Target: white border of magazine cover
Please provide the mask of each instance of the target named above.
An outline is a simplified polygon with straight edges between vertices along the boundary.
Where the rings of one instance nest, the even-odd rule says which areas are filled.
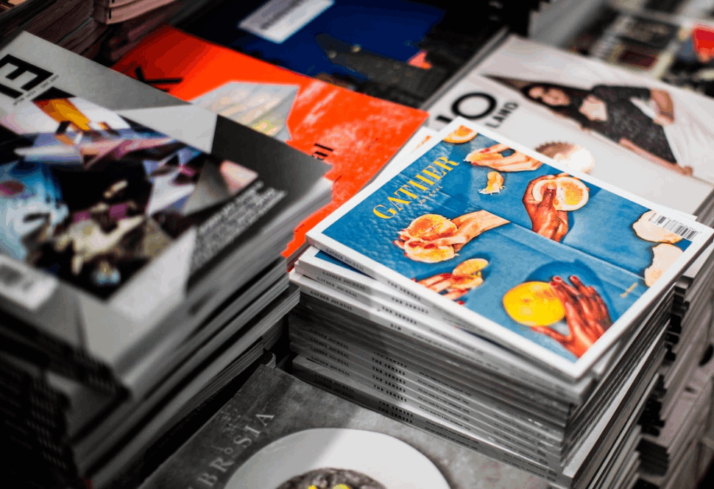
[[[679,213],[626,192],[614,186],[568,168],[553,160],[499,135],[495,132],[463,118],[457,118],[439,132],[439,136],[423,145],[408,158],[394,165],[394,172],[403,170],[438,144],[448,135],[460,126],[465,126],[481,134],[504,144],[515,150],[549,165],[556,169],[657,212],[675,221],[679,221],[697,232],[691,244],[678,260],[620,317],[586,353],[575,362],[571,362],[492,321],[475,312],[466,309],[439,294],[425,293],[426,289],[421,285],[327,236],[323,232],[373,193],[381,188],[385,182],[382,178],[369,185],[325,219],[306,235],[310,244],[368,275],[409,295],[423,299],[426,303],[468,323],[480,334],[546,367],[568,380],[575,381],[583,377],[631,326],[642,318],[648,307],[657,302],[687,267],[703,250],[712,239],[712,229],[690,219],[686,219]],[[471,336],[475,342],[481,342]]]
[[[402,166],[404,159],[409,159],[411,155],[430,139],[438,137],[438,131],[422,125],[414,134],[393,157],[388,164],[384,166],[372,183],[383,182],[391,178],[398,173]]]

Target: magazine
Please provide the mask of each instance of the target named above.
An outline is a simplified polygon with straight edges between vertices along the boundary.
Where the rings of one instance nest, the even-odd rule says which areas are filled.
[[[501,464],[405,424],[365,409],[277,370],[260,367],[236,395],[142,485],[142,489],[184,486],[221,488],[264,487],[284,489],[310,487],[311,483],[330,487],[386,488],[397,487],[425,487],[440,489],[467,487],[487,474],[492,488],[506,489],[516,480],[528,487],[546,487],[541,481],[512,467]]]
[[[353,298],[371,305],[375,303],[382,304],[394,304],[426,316],[432,316],[444,321],[454,321],[450,317],[439,312],[384,284],[345,265],[329,255],[310,246],[301,256],[295,267],[296,271],[305,276],[349,295]]]
[[[558,441],[562,430],[534,420],[530,412],[526,413],[513,407],[514,399],[507,393],[500,394],[502,384],[485,379],[483,392],[466,380],[451,378],[455,370],[449,370],[439,373],[432,367],[417,360],[417,356],[408,355],[404,356],[384,352],[383,348],[376,350],[368,346],[351,343],[343,334],[335,338],[336,332],[313,329],[304,321],[298,320],[298,327],[292,328],[293,318],[291,318],[291,349],[295,352],[307,357],[306,352],[314,352],[352,369],[352,365],[370,369],[372,374],[379,374],[400,384],[406,382],[437,393],[448,403],[455,403],[468,408],[473,415],[492,419],[513,434],[525,435],[531,433],[541,441],[550,442]]]
[[[332,167],[326,175],[333,183],[333,201],[296,227],[295,238],[283,254],[286,258],[296,253],[304,244],[306,232],[369,182],[412,136],[428,116],[424,112],[360,94],[328,83],[301,75],[197,38],[171,27],[165,27],[145,39],[112,68],[172,95],[282,141],[294,148],[323,161]]]
[[[407,421],[411,426],[427,431],[449,441],[462,445],[473,451],[500,462],[505,463],[554,483],[558,479],[558,474],[556,470],[513,451],[502,447],[491,439],[477,436],[471,433],[462,425],[446,419],[430,410],[412,406],[404,401],[378,389],[364,384],[346,376],[328,365],[322,365],[298,356],[292,363],[297,374],[308,382],[346,398],[357,404],[382,413],[394,419]]]
[[[299,73],[359,92],[417,108],[427,99],[462,66],[468,63],[477,50],[503,25],[499,22],[486,21],[487,7],[473,6],[472,11],[484,13],[474,17],[475,21],[465,25],[457,12],[452,14],[433,1],[420,3],[404,0],[315,0],[296,3],[284,0],[244,0],[240,2],[224,1],[178,26],[191,34]]]
[[[397,368],[388,368],[386,359],[369,347],[366,354],[351,356],[347,350],[353,350],[352,341],[341,337],[340,342],[346,345],[338,349],[313,341],[313,337],[303,340],[302,333],[291,334],[295,352],[316,363],[330,368],[369,387],[373,387],[406,403],[412,401],[423,403],[421,408],[463,424],[464,428],[478,436],[480,430],[490,431],[503,447],[509,446],[515,451],[542,463],[552,465],[557,471],[561,462],[566,460],[592,425],[588,422],[580,424],[575,417],[565,430],[560,430],[560,441],[549,440],[541,433],[532,438],[528,433],[536,427],[532,419],[526,422],[527,428],[513,426],[519,422],[519,418],[511,409],[494,407],[498,410],[487,415],[489,403],[483,404],[483,395],[479,395],[476,411],[471,400],[453,398],[446,393],[444,385],[440,383],[430,386],[424,385],[434,378],[432,373],[427,376],[419,375],[409,379],[409,369],[415,368],[397,364]],[[598,418],[601,412],[607,408],[612,397],[616,395],[626,378],[652,344],[654,338],[661,335],[664,329],[653,329],[636,343],[635,351],[629,351],[627,357],[605,384],[608,389],[599,391],[589,399],[595,401],[579,408],[581,418],[590,421]],[[484,416],[493,418],[483,426]],[[492,381],[494,387],[501,384],[497,381]],[[537,416],[537,411],[528,416]],[[527,451],[534,451],[530,456]],[[376,362],[375,356],[381,360]]]
[[[444,359],[449,355],[455,355],[453,376],[461,376],[467,370],[464,366],[464,360],[469,361],[476,370],[468,376],[467,385],[484,376],[500,376],[498,386],[508,383],[526,391],[519,391],[515,399],[519,401],[525,397],[541,400],[546,400],[539,392],[549,397],[549,402],[582,404],[603,377],[616,368],[629,344],[642,334],[641,329],[628,336],[616,348],[611,348],[591,370],[591,374],[575,383],[562,381],[518,357],[504,354],[502,350],[483,346],[479,354],[464,347],[467,340],[473,348],[474,341],[468,334],[458,328],[451,328],[434,320],[429,321],[420,316],[417,310],[403,306],[399,300],[380,300],[380,294],[366,299],[360,298],[361,292],[344,285],[344,281],[330,284],[330,280],[310,280],[309,275],[296,277],[296,273],[291,273],[291,280],[300,286],[304,296],[304,307],[310,310],[306,319],[326,321],[346,335],[353,329],[369,331],[367,344],[374,338],[379,338],[379,345],[383,347],[391,346],[397,352],[409,350],[414,352],[416,357],[423,358],[424,351],[436,349],[434,355]],[[672,302],[671,293],[657,308],[653,308],[641,323],[663,325],[663,317],[668,317]],[[315,300],[329,300],[329,306],[323,302],[312,305]],[[368,325],[358,318],[366,318],[374,324]],[[494,389],[492,384],[487,383],[489,392]],[[380,283],[386,290],[390,287]],[[349,311],[345,316],[341,310]]]
[[[714,109],[714,100],[601,62],[511,36],[490,56],[481,63],[476,70],[479,75],[487,77],[510,90],[516,103],[539,108],[541,113],[550,114],[550,118],[580,129],[601,140],[610,142],[624,152],[637,155],[640,160],[676,173],[714,183],[714,169],[710,162],[714,139],[709,119]]]
[[[464,119],[457,119],[426,145],[388,183],[373,183],[307,235],[313,245],[352,267],[468,323],[470,332],[487,337],[573,380],[581,378],[627,329],[642,318],[646,310],[659,300],[685,268],[711,240],[713,230],[623,192],[559,164]]]
[[[573,123],[553,115],[549,110],[531,104],[510,89],[495,81],[477,74],[472,74],[459,82],[430,109],[430,126],[442,128],[456,116],[461,115],[492,128],[507,137],[516,138],[524,145],[577,171],[582,171],[641,197],[681,212],[689,216],[706,214],[714,187],[709,183],[673,172],[661,166],[653,165],[610,141],[588,132],[582,131]],[[502,109],[492,112],[486,110],[491,104],[495,107],[511,107],[513,111]]]
[[[477,363],[462,355],[457,348],[435,341],[426,334],[413,339],[400,333],[408,328],[403,321],[393,321],[385,329],[375,324],[369,325],[354,315],[358,306],[348,313],[332,308],[311,297],[311,290],[302,281],[300,286],[305,298],[302,305],[291,317],[291,335],[315,335],[322,340],[346,351],[352,351],[350,344],[361,344],[359,348],[372,352],[366,357],[375,360],[375,352],[379,351],[377,362],[396,373],[387,363],[396,365],[397,370],[415,369],[425,376],[442,378],[441,382],[452,386],[458,384],[460,392],[471,392],[477,397],[501,405],[504,413],[514,411],[525,414],[531,423],[555,426],[562,437],[571,437],[580,429],[587,427],[587,420],[601,407],[607,404],[610,394],[619,388],[618,378],[630,370],[628,364],[638,357],[637,351],[648,344],[647,338],[665,329],[671,300],[664,301],[651,318],[643,322],[643,328],[628,336],[609,363],[607,371],[592,390],[593,383],[584,382],[586,389],[574,397],[552,387],[545,389],[536,369],[526,370],[530,377],[481,364],[488,359],[493,366],[492,351],[485,348]],[[331,303],[349,301],[333,293],[330,297]],[[515,366],[523,359],[519,359],[514,362]],[[567,435],[563,433],[567,424]]]
[[[289,216],[302,213],[296,203],[311,197],[326,168],[317,161],[230,121],[218,120],[215,115],[197,108],[177,106],[175,99],[24,32],[0,49],[0,134],[2,167],[0,171],[0,212],[4,226],[0,243],[0,292],[3,310],[16,318],[12,327],[21,329],[35,348],[49,348],[66,359],[65,347],[82,351],[78,358],[91,358],[113,368],[137,363],[137,348],[146,354],[157,341],[156,329],[168,316],[199,299],[194,292],[207,284],[202,280],[222,266],[251,257],[251,253],[236,253],[256,239],[271,249],[281,230],[261,238],[255,233],[266,232]],[[183,333],[175,332],[170,341],[180,341]]]
[[[513,429],[514,422],[499,423],[491,419],[485,419],[479,409],[474,416],[467,408],[445,400],[436,394],[421,386],[401,379],[394,380],[388,372],[380,374],[371,366],[363,367],[349,361],[339,361],[339,357],[319,353],[316,348],[298,340],[293,351],[313,363],[329,368],[354,381],[368,388],[374,389],[402,402],[406,408],[428,411],[438,418],[458,425],[471,434],[474,438],[491,441],[499,448],[511,451],[535,462],[551,467],[556,471],[560,465],[559,448],[542,443],[542,438],[525,433],[522,429]]]

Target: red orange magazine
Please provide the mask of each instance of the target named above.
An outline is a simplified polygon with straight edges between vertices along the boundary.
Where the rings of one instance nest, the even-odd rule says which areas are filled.
[[[254,129],[284,141],[289,145],[326,162],[332,167],[326,176],[334,182],[332,202],[308,218],[295,229],[295,238],[283,254],[288,258],[298,251],[305,242],[305,233],[358,191],[395,155],[427,118],[425,112],[367,96],[280,68],[228,49],[207,42],[170,27],[165,27],[139,44],[115,65],[114,69],[152,85],[179,98],[201,106]]]

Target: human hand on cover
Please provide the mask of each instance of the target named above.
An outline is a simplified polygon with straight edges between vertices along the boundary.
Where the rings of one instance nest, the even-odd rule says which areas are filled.
[[[507,172],[532,171],[540,167],[543,163],[518,151],[506,157],[501,154],[504,151],[511,149],[506,144],[497,144],[486,148],[474,151],[467,155],[465,160],[471,163],[475,166],[481,166],[491,168],[498,171]]]
[[[450,273],[441,273],[416,282],[424,286],[437,293],[446,292],[443,296],[451,300],[457,300],[465,294],[483,284],[482,270],[488,265],[488,261],[481,258],[476,258],[467,260],[460,264]]]
[[[607,104],[596,96],[591,94],[586,97],[579,108],[579,112],[592,121],[606,121],[608,117],[607,110]]]
[[[416,282],[426,287],[435,292],[440,293],[445,290],[447,292],[443,296],[454,301],[458,299],[468,292],[470,288],[453,288],[454,279],[453,275],[449,273],[441,273]]]
[[[533,190],[536,184],[543,180],[555,180],[556,176],[552,175],[546,175],[532,180],[526,189],[523,199],[523,203],[528,214],[532,222],[532,230],[538,234],[554,241],[560,242],[567,233],[569,229],[567,211],[557,211],[554,204],[557,188],[555,182],[546,185],[543,191],[543,198],[539,203],[533,194]]]
[[[653,121],[662,126],[666,126],[672,124],[674,121],[674,104],[672,99],[668,92],[664,90],[654,89],[650,89],[651,99],[654,103],[654,107],[657,114]]]
[[[405,251],[405,255],[413,260],[431,263],[436,263],[453,258],[460,249],[477,236],[491,229],[508,223],[509,221],[483,210],[463,215],[451,220],[435,214],[426,214],[412,221],[407,229],[400,231],[399,239],[392,242]]]
[[[437,246],[452,245],[457,252],[470,241],[486,231],[508,223],[508,221],[485,210],[482,210],[456,217],[452,221],[457,228],[456,232],[450,236],[436,239],[431,242]]]
[[[578,277],[573,275],[569,278],[572,286],[559,277],[553,277],[550,284],[554,292],[562,303],[565,310],[565,316],[569,331],[569,335],[563,335],[549,327],[533,327],[532,330],[545,334],[557,341],[575,356],[579,358],[602,336],[612,323],[606,304],[594,288],[583,284]]]

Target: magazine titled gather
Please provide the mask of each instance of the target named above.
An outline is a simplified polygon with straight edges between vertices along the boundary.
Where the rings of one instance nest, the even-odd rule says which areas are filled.
[[[582,377],[628,328],[635,325],[711,240],[713,230],[675,212],[648,202],[584,174],[569,172],[565,167],[460,117],[401,164],[401,169],[390,178],[374,182],[307,234],[312,244],[349,265],[421,301],[462,320],[470,330],[574,380]]]

